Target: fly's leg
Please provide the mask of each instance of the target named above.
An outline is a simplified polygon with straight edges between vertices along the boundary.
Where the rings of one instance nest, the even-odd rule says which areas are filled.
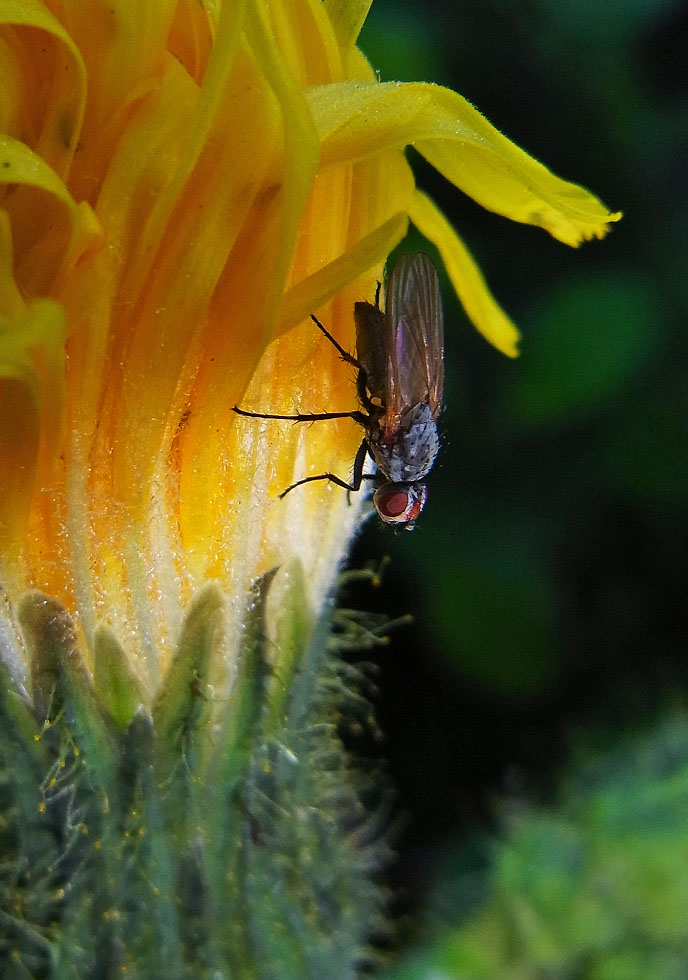
[[[364,413],[356,411],[346,412],[314,413],[302,413],[291,415],[261,413],[244,410],[235,405],[232,410],[237,414],[243,417],[276,420],[283,420],[297,422],[312,422],[345,418],[350,418],[362,426],[367,426],[368,418]]]
[[[324,413],[300,413],[292,415],[273,414],[245,411],[235,405],[232,411],[244,417],[291,421],[296,422],[312,422],[345,418],[351,418],[359,424],[365,427],[368,421],[367,416],[360,411]],[[340,345],[315,316],[311,314],[311,318],[321,331],[337,350],[343,360],[357,369],[360,375],[363,369],[359,362]],[[368,407],[367,403],[363,401],[364,407]]]
[[[378,479],[378,473],[371,473],[367,474],[363,473],[363,469],[366,457],[369,453],[369,449],[367,439],[364,439],[358,449],[354,462],[352,478],[352,484],[347,487],[347,501],[350,505],[350,494],[359,490],[363,480]]]
[[[327,480],[349,491],[357,489],[334,474],[328,472],[322,474],[316,475],[301,479],[288,487],[279,494],[279,499],[282,499],[295,488],[308,483],[323,480]]]
[[[368,392],[367,379],[367,375],[362,365],[359,369],[356,381],[357,393],[359,400],[368,413],[367,419],[376,417],[380,415],[380,408],[373,403]]]
[[[327,330],[315,315],[311,314],[311,318],[316,325],[337,350],[344,361],[360,371],[362,369],[359,361],[343,348],[333,336]]]
[[[349,418],[366,429],[380,413],[380,408],[373,403],[369,395],[367,385],[367,375],[361,363],[343,348],[316,317],[311,314],[311,319],[337,350],[344,361],[357,369],[357,392],[362,406],[368,414],[360,411],[315,413],[301,413],[290,415],[254,412],[241,409],[235,404],[232,410],[241,417],[298,422],[311,422]],[[368,441],[364,438],[355,457],[351,485],[332,473],[320,474],[302,479],[289,486],[279,495],[280,500],[293,489],[304,484],[321,480],[327,480],[345,489],[350,493],[358,491],[364,479],[376,479],[376,474],[363,474],[363,468],[368,450]],[[379,297],[381,285],[378,281],[376,293],[376,305],[379,305]]]
[[[366,477],[363,472],[366,457],[369,452],[368,441],[364,438],[356,454],[354,461],[352,477],[352,484],[349,489],[355,492],[359,490],[362,482]]]
[[[232,411],[244,417],[291,421],[296,422],[312,422],[345,418],[349,418],[366,428],[370,418],[362,412],[356,411],[337,413],[302,413],[291,415],[273,414],[245,411],[234,405]],[[318,319],[315,315],[311,314],[311,318],[316,325],[337,350],[344,361],[357,369],[357,394],[362,405],[370,415],[375,415],[380,411],[370,399],[367,387],[367,375],[361,363],[343,348]],[[380,285],[378,281],[378,288],[376,294],[376,304],[379,297]]]
[[[354,462],[352,480],[350,484],[335,475],[331,473],[325,473],[301,479],[290,486],[280,493],[280,499],[284,498],[290,491],[297,487],[307,483],[323,480],[327,480],[343,488],[350,492],[355,492],[359,490],[363,479],[367,478],[368,475],[363,475],[363,468],[366,456],[368,452],[368,443],[364,438],[357,452]]]
[[[356,383],[359,400],[369,414],[374,414],[376,411],[376,407],[369,397],[367,382],[367,375],[361,363],[343,348],[316,317],[311,314],[311,318],[321,331],[339,352],[342,359],[347,363],[356,368],[358,373]],[[378,287],[376,293],[376,306],[378,303],[381,284],[378,282]]]

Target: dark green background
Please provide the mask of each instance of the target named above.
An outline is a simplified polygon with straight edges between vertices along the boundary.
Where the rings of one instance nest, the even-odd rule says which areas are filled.
[[[515,794],[547,801],[574,745],[583,737],[604,744],[658,716],[668,701],[683,701],[688,679],[686,598],[688,398],[686,343],[688,292],[688,11],[684,4],[659,0],[511,0],[469,3],[375,0],[360,43],[383,79],[433,80],[459,90],[498,128],[561,176],[589,187],[612,209],[626,213],[606,239],[571,250],[541,231],[486,213],[412,154],[419,182],[449,216],[476,256],[495,294],[523,331],[522,357],[513,362],[492,349],[469,325],[444,278],[448,376],[440,456],[429,481],[429,504],[414,534],[395,534],[372,519],[355,547],[354,564],[387,554],[392,560],[381,592],[348,592],[342,600],[415,616],[415,626],[397,631],[391,646],[380,651],[378,717],[386,738],[381,750],[398,790],[397,810],[405,815],[396,839],[400,858],[395,875],[409,908],[422,906],[437,856],[453,843],[493,824],[496,800]]]

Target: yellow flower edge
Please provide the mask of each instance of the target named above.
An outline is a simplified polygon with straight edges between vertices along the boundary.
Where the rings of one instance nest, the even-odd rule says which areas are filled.
[[[479,112],[457,93],[437,85],[420,83],[385,83],[346,81],[336,84],[315,87],[307,93],[321,142],[321,166],[330,166],[364,159],[391,147],[413,146],[450,181],[487,209],[516,221],[540,226],[562,242],[574,246],[593,237],[601,238],[607,233],[609,223],[621,219],[621,212],[610,213],[594,195],[578,185],[562,180],[496,130]]]

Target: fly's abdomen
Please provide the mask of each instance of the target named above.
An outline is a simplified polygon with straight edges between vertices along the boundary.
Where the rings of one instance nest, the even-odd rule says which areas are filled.
[[[374,434],[377,438],[369,439],[370,450],[380,470],[392,482],[412,482],[422,479],[431,469],[439,449],[439,438],[436,424],[430,406],[426,403],[421,403],[410,410],[402,419],[393,439],[387,439],[381,430]]]

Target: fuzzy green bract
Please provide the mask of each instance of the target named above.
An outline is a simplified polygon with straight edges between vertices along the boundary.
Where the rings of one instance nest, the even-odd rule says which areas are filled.
[[[258,582],[247,600],[243,646],[230,700],[217,700],[207,680],[222,647],[223,593],[212,583],[199,592],[188,609],[172,665],[150,711],[136,700],[136,686],[115,641],[103,632],[94,683],[82,660],[71,619],[57,602],[35,591],[24,596],[20,619],[31,658],[31,698],[13,687],[4,668],[0,690],[0,904],[3,909],[0,948],[3,980],[105,980],[116,977],[293,980],[353,977],[369,954],[366,945],[383,920],[381,892],[374,880],[386,847],[370,829],[370,816],[359,800],[372,789],[339,744],[336,719],[350,696],[351,672],[332,650],[326,623],[313,632],[304,613],[303,579],[294,568],[278,597],[282,615],[268,638],[264,615],[274,581],[272,572]],[[275,647],[288,649],[284,679],[272,665]]]

